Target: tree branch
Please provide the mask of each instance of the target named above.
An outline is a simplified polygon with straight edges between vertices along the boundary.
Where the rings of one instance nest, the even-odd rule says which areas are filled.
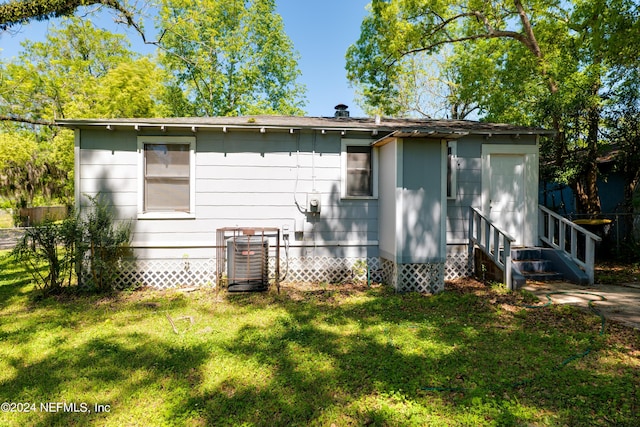
[[[53,127],[56,126],[55,122],[28,118],[24,117],[10,116],[0,115],[0,122],[12,122],[29,124]]]
[[[460,13],[445,19],[435,12],[431,12],[440,22],[432,28],[424,35],[423,40],[426,41],[431,39],[439,33],[444,34],[446,38],[405,51],[399,53],[399,57],[393,59],[391,54],[386,59],[390,65],[395,64],[399,58],[421,52],[428,52],[444,45],[481,39],[504,38],[510,38],[516,40],[524,45],[535,54],[534,50],[527,35],[515,31],[499,30],[493,26],[486,15],[477,9],[472,11]],[[457,22],[467,18],[475,18],[484,25],[485,32],[465,36],[453,37],[447,29],[449,26],[453,25]],[[520,0],[515,0],[518,4]]]
[[[395,64],[399,59],[405,56],[421,52],[429,52],[444,45],[482,39],[509,38],[517,41],[527,48],[534,56],[542,67],[543,65],[543,54],[538,43],[530,21],[526,12],[520,0],[514,0],[514,5],[518,16],[522,25],[522,32],[496,29],[491,23],[488,17],[481,10],[475,10],[468,12],[459,13],[446,19],[436,13],[432,12],[440,22],[432,28],[422,39],[426,41],[431,39],[439,33],[446,36],[442,39],[405,51],[399,53],[398,57],[394,57],[390,54],[385,61],[391,66]],[[459,21],[468,18],[474,18],[481,22],[485,29],[485,32],[464,36],[452,37],[447,28]],[[542,73],[548,78],[548,86],[552,93],[556,93],[558,89],[557,83],[552,78],[548,76],[546,71],[543,66]]]
[[[526,38],[521,40],[538,59],[542,59],[542,53],[532,28],[531,23],[522,5],[520,0],[514,0],[514,3],[518,12],[518,14],[523,25],[523,30]]]
[[[115,0],[13,0],[0,5],[0,31],[4,31],[16,25],[25,23],[32,20],[41,21],[53,18],[72,15],[78,7],[96,4],[102,4],[117,10],[124,14],[130,14],[120,3]]]

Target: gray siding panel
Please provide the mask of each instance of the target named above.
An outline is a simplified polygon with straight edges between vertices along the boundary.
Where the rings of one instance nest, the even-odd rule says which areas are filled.
[[[483,138],[476,136],[470,136],[459,139],[457,143],[457,165],[456,176],[457,186],[455,199],[449,199],[447,203],[447,217],[446,226],[448,243],[466,241],[468,230],[468,214],[470,206],[479,207],[481,203],[482,187],[482,161],[481,157]]]
[[[109,130],[82,130],[79,177],[80,193],[95,194],[99,192],[117,209],[119,219],[133,219],[134,244],[148,248],[142,254],[154,254],[153,247],[169,247],[161,251],[166,257],[200,256],[202,250],[191,252],[190,246],[215,245],[215,230],[222,227],[289,227],[291,233],[300,231],[306,243],[340,242],[359,243],[375,242],[378,238],[378,200],[341,200],[340,195],[341,158],[341,133],[333,132],[325,134],[307,132],[300,135],[281,132],[208,131],[156,133],[152,136],[196,136],[195,173],[196,219],[136,219],[138,200],[138,167],[137,139],[140,133]],[[301,212],[306,207],[307,193],[315,190],[321,194],[321,214],[317,217]]]
[[[402,263],[425,263],[443,260],[444,254],[441,253],[441,225],[443,220],[442,215],[442,150],[440,140],[423,140],[405,139],[403,143],[403,163],[402,218],[404,234],[402,244]]]

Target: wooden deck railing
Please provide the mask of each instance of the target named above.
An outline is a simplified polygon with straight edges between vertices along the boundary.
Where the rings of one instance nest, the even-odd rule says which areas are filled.
[[[541,241],[553,248],[565,252],[578,265],[584,270],[588,277],[590,285],[594,283],[595,246],[597,242],[601,241],[600,237],[543,206],[539,204],[539,237]]]
[[[486,217],[475,208],[470,207],[469,232],[469,259],[473,260],[473,248],[477,247],[493,260],[496,265],[503,271],[503,280],[508,289],[513,290],[512,275],[512,268],[511,245],[515,242],[514,238],[504,231],[500,230],[490,219]]]

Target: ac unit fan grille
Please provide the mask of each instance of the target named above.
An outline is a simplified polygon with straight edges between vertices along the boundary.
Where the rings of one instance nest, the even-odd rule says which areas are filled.
[[[227,244],[227,265],[228,287],[229,291],[263,291],[268,289],[268,253],[269,245],[268,240],[261,236],[240,236],[229,240]]]

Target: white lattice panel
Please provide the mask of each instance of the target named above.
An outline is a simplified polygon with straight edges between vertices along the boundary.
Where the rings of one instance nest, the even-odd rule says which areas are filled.
[[[443,263],[413,264],[399,264],[382,258],[382,273],[383,279],[387,284],[392,286],[399,292],[420,292],[437,293],[444,290],[444,274],[445,268]]]
[[[320,282],[337,283],[356,280],[367,280],[367,265],[371,280],[388,284],[401,292],[411,291],[437,293],[444,290],[444,279],[446,271],[447,278],[458,277],[453,274],[464,274],[466,263],[466,254],[454,254],[449,256],[447,266],[441,263],[421,264],[397,264],[385,259],[373,258],[349,258],[311,257],[289,258],[288,263],[285,258],[281,258],[280,269],[281,278],[286,282]],[[147,286],[159,289],[165,289],[188,286],[199,287],[211,287],[216,285],[216,267],[214,259],[203,260],[199,259],[167,259],[165,260],[127,260],[120,262],[119,273],[114,279],[115,288],[121,289],[132,286]],[[269,272],[272,279],[275,275],[275,257],[269,257]],[[84,268],[83,283],[89,283],[88,271]]]
[[[444,290],[444,263],[430,263],[428,264],[399,264],[398,275],[398,290],[401,292],[413,291],[422,292],[436,293]]]
[[[117,290],[133,286],[146,286],[158,289],[166,289],[180,287],[210,287],[215,286],[215,262],[212,258],[207,260],[177,259],[167,259],[163,260],[125,260],[121,262],[118,274],[114,278],[114,286]],[[88,269],[84,268],[83,273],[83,283],[87,285],[90,281]]]
[[[445,280],[450,280],[459,278],[464,277],[469,277],[473,275],[473,271],[472,266],[470,262],[469,257],[467,252],[459,252],[457,253],[451,253],[447,254],[445,266]]]
[[[164,260],[128,260],[122,261],[119,267],[119,273],[114,278],[114,286],[117,290],[133,286],[147,286],[159,289],[165,289],[188,286],[192,287],[210,287],[216,285],[216,264],[215,259],[202,260],[194,259],[168,259]],[[372,280],[378,282],[382,281],[379,258],[347,258],[313,257],[289,258],[287,267],[287,260],[283,257],[280,261],[280,275],[284,282],[318,282],[337,283],[356,280],[367,280],[367,265]],[[269,257],[269,275],[271,279],[275,279],[275,257]],[[83,283],[88,284],[90,280],[88,269],[84,268]]]
[[[381,259],[382,271],[382,279],[387,285],[391,286],[395,289],[397,289],[398,279],[398,269],[396,263],[383,258]]]
[[[284,282],[318,282],[337,283],[356,280],[367,280],[367,268],[368,266],[372,281],[380,281],[381,279],[379,268],[380,263],[378,258],[346,258],[324,257],[295,257],[287,259],[282,258],[280,264],[280,274]],[[274,260],[270,258],[270,272],[273,273]]]

